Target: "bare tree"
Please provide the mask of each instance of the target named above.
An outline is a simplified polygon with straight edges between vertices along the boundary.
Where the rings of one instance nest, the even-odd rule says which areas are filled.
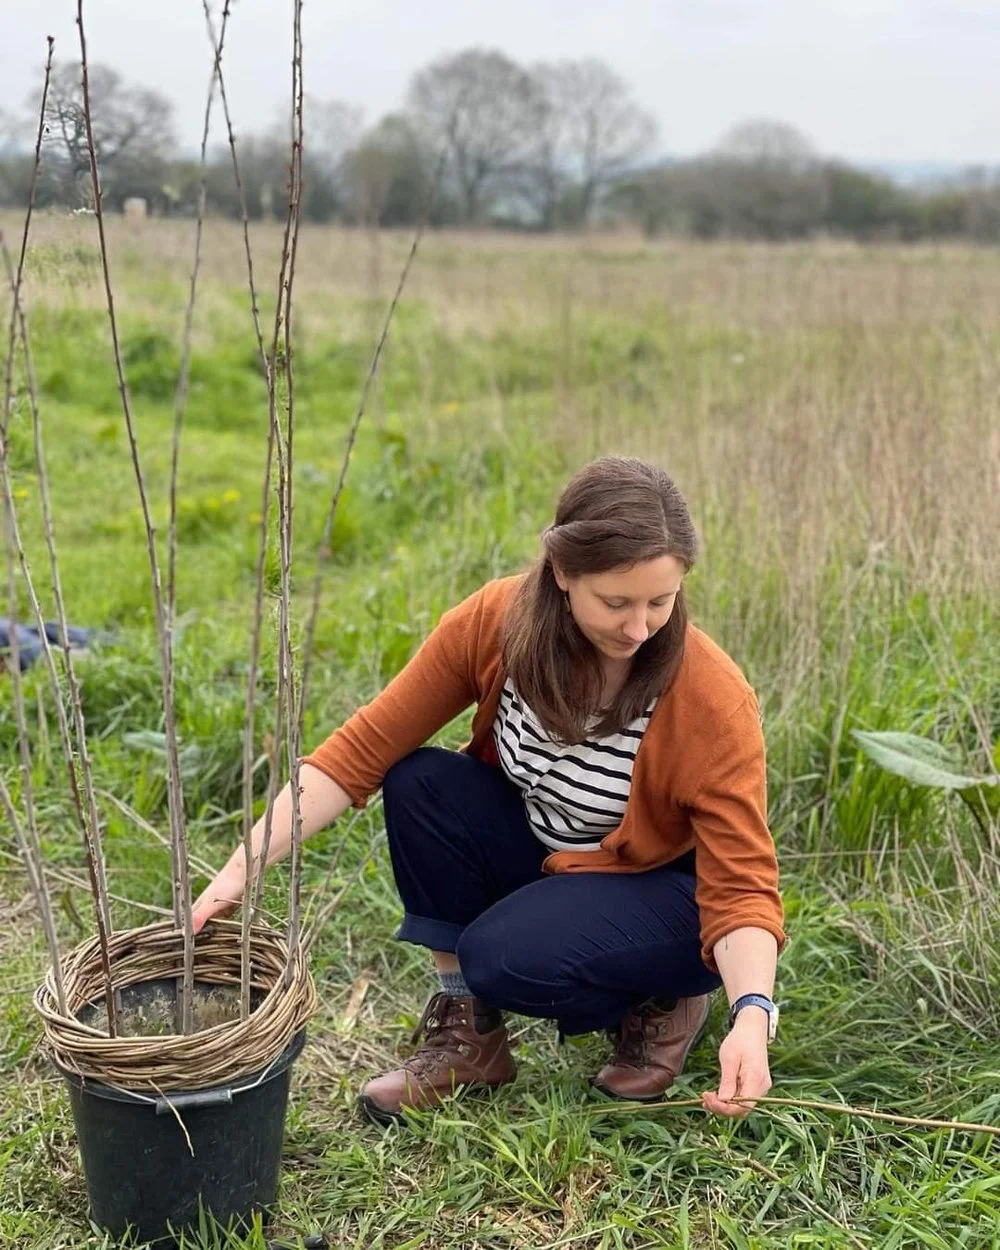
[[[127,84],[120,73],[109,66],[95,65],[89,71],[94,141],[104,180],[106,197],[114,202],[131,193],[156,188],[175,146],[172,118],[173,107],[169,100],[151,89]],[[54,65],[46,110],[47,133],[63,164],[66,200],[80,199],[78,188],[89,172],[80,65],[74,61]],[[37,110],[37,92],[29,103],[33,110]]]
[[[411,123],[401,115],[390,114],[382,118],[345,157],[344,170],[349,218],[361,223],[395,226],[415,223],[429,199],[434,173],[434,153],[423,144]]]
[[[501,52],[472,49],[436,61],[415,75],[408,91],[408,104],[418,124],[434,148],[446,154],[461,206],[462,219],[468,223],[482,219],[491,201],[503,194],[518,195],[528,168],[535,163],[539,131],[546,107],[536,79]]]
[[[0,109],[0,157],[6,156],[21,147],[25,138],[25,127],[14,115],[4,109]]]
[[[360,107],[338,100],[321,100],[306,96],[305,107],[310,118],[310,140],[304,159],[303,213],[311,220],[325,221],[344,211],[347,196],[345,181],[345,158],[358,141],[362,131],[363,111]]]
[[[713,154],[723,159],[793,170],[799,170],[816,163],[816,155],[812,144],[799,130],[787,123],[766,119],[750,119],[737,124],[726,133],[715,146]]]
[[[702,165],[702,172],[711,184],[723,232],[742,236],[774,239],[803,237],[820,228],[827,214],[830,191],[828,179],[809,140],[795,128],[778,120],[754,119],[741,123],[727,133]]]
[[[252,220],[274,216],[280,211],[282,190],[287,180],[288,153],[286,139],[279,139],[273,132],[263,136],[251,134],[239,137],[239,150],[243,198],[248,216]],[[220,146],[213,154],[207,169],[207,201],[212,210],[239,219],[242,211],[240,193],[233,180],[228,147]],[[178,184],[175,194],[179,202],[190,205],[194,202],[198,173],[196,165],[177,166]]]
[[[322,100],[307,94],[304,104],[310,119],[310,131],[309,150],[313,158],[326,170],[335,171],[340,168],[347,152],[357,144],[362,132],[363,110],[358,106],[336,99]]]
[[[655,119],[636,104],[629,86],[609,65],[597,59],[538,64],[533,73],[545,102],[544,123],[541,131],[539,181],[548,225],[561,203],[563,215],[573,224],[583,224],[590,218],[605,188],[632,169],[652,148],[658,131]]]
[[[704,157],[660,167],[621,186],[623,206],[639,217],[649,234],[667,229],[704,238],[723,237],[778,239],[802,237],[822,228],[828,222],[831,178],[805,138],[794,129],[781,123],[753,121],[736,126]]]

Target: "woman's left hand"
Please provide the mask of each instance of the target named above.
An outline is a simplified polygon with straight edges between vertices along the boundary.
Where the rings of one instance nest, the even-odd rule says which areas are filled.
[[[767,1014],[756,1008],[746,1008],[739,1013],[733,1028],[721,1043],[719,1054],[721,1072],[718,1092],[705,1091],[702,1095],[702,1103],[706,1110],[716,1114],[739,1117],[746,1115],[753,1108],[754,1102],[732,1102],[733,1097],[755,1100],[767,1094],[771,1087],[767,1048]]]

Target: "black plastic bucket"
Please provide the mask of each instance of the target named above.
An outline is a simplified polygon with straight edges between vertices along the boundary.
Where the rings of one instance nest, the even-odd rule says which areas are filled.
[[[292,1063],[305,1045],[304,1028],[268,1067],[235,1083],[188,1092],[172,1091],[166,1096],[124,1090],[65,1072],[93,1221],[119,1239],[130,1234],[136,1243],[170,1244],[183,1232],[194,1233],[209,1215],[223,1228],[246,1228],[258,1212],[266,1220],[277,1190]],[[130,994],[172,987],[172,982],[146,982],[121,991],[126,1004]]]

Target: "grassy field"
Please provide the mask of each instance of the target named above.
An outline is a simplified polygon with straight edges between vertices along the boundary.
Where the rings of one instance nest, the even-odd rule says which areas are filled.
[[[762,698],[769,754],[771,819],[779,849],[790,940],[778,970],[782,1033],[772,1055],[775,1095],[884,1107],[904,1114],[1000,1123],[999,953],[993,934],[1000,869],[998,829],[980,830],[962,804],[883,775],[857,751],[852,728],[913,730],[954,746],[984,772],[1000,725],[1000,253],[957,249],[644,245],[631,240],[525,240],[489,236],[428,238],[418,258],[352,464],[324,596],[306,738],[313,744],[400,667],[443,610],[486,579],[524,566],[568,473],[601,451],[630,452],[663,462],[687,494],[705,549],[689,583],[694,617],[741,663]],[[521,1076],[492,1100],[466,1100],[386,1134],[357,1118],[353,1098],[364,1077],[392,1062],[432,985],[421,951],[392,941],[398,912],[376,807],[308,843],[305,870],[317,904],[354,878],[314,952],[322,1006],[295,1074],[278,1232],[328,1231],[341,1246],[410,1248],[963,1247],[1000,1247],[1000,1176],[996,1138],[893,1127],[846,1116],[774,1107],[735,1124],[692,1111],[644,1110],[595,1102],[586,1083],[605,1051],[599,1036],[557,1047],[552,1025],[515,1019]],[[144,542],[112,367],[92,220],[38,218],[27,270],[27,293],[70,621],[107,631],[112,641],[80,666],[97,783],[165,830],[163,763],[124,735],[163,727]],[[208,227],[182,466],[178,699],[192,840],[206,861],[220,864],[237,838],[243,696],[266,412],[251,330],[239,230],[215,223]],[[108,1245],[90,1229],[66,1096],[43,1058],[30,994],[46,968],[41,934],[7,830],[0,839],[0,1245],[36,1250]],[[297,280],[296,602],[301,627],[320,529],[377,327],[409,239],[305,230]],[[165,521],[171,411],[191,245],[189,224],[113,222],[111,248],[142,451],[159,521]],[[86,895],[67,882],[81,873],[49,695],[39,665],[28,684],[47,856],[59,873],[61,937],[67,949],[89,929]],[[143,922],[142,905],[170,905],[169,859],[161,845],[109,803],[106,810],[111,885],[117,926]],[[42,588],[43,555],[27,406],[18,399],[10,440],[19,508]],[[690,1096],[716,1081],[722,1002],[676,1090]],[[10,684],[0,680],[0,768],[16,783]],[[280,240],[257,230],[255,259],[270,288]],[[272,717],[273,659],[268,659],[257,735],[261,743]],[[276,871],[269,906],[281,912],[283,871]],[[330,854],[346,836],[347,848],[329,881]],[[459,744],[466,723],[451,725],[441,740]]]

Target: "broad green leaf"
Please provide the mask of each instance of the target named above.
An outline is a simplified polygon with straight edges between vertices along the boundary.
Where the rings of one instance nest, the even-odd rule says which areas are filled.
[[[993,782],[994,778],[980,778],[960,772],[960,765],[951,751],[932,741],[912,734],[892,731],[876,732],[853,730],[853,735],[868,756],[886,770],[915,784],[951,790],[961,790]]]
[[[151,730],[137,730],[124,733],[122,737],[123,743],[131,748],[166,752],[166,737],[164,733]]]
[[[165,761],[167,756],[166,735],[161,732],[148,730],[127,732],[122,738],[123,743],[131,749],[145,751],[161,756]],[[179,745],[178,758],[181,778],[187,779],[197,774],[202,766],[206,754],[202,748],[196,744],[190,744],[186,746]]]

